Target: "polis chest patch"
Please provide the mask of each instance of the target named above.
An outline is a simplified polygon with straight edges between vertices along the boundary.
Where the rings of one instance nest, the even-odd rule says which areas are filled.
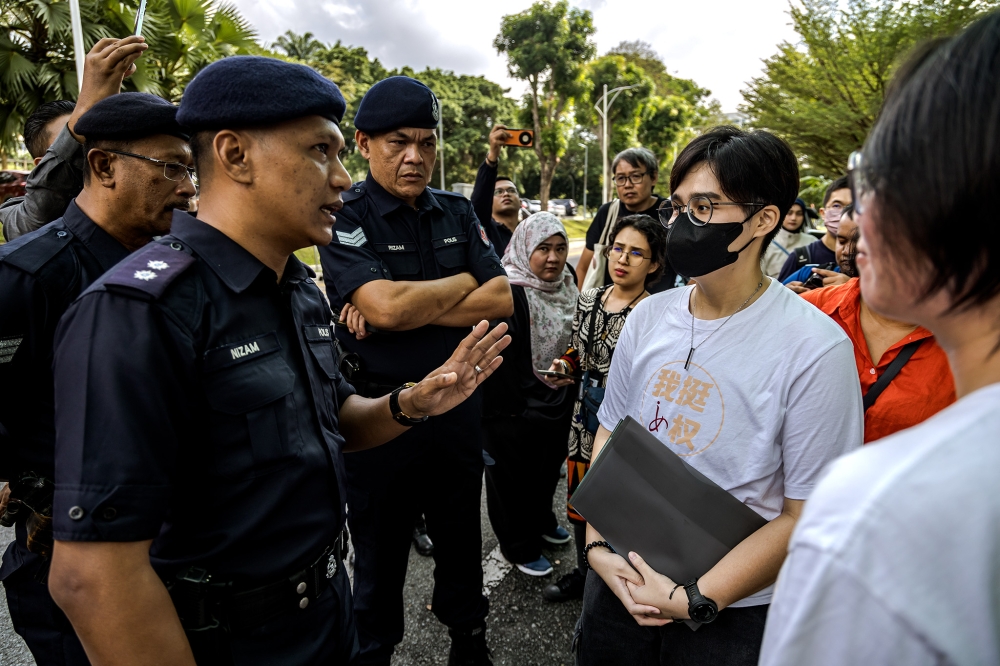
[[[9,337],[7,338],[0,338],[0,364],[7,363],[11,361],[16,353],[24,337]]]

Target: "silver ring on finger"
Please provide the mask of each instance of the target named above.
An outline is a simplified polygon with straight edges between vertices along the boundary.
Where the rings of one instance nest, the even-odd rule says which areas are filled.
[[[483,370],[479,365],[475,365],[474,368],[477,375],[482,373],[484,371]]]

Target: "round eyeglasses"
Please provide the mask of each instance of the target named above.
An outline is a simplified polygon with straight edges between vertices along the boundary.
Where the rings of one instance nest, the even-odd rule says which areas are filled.
[[[643,172],[641,173],[635,173],[628,175],[621,174],[614,176],[613,180],[618,187],[624,186],[626,182],[630,182],[635,185],[641,184],[642,180],[646,176],[648,172]]]
[[[669,229],[674,220],[682,213],[686,213],[693,224],[697,226],[703,226],[709,223],[713,216],[715,207],[722,206],[754,206],[759,207],[750,217],[768,205],[756,202],[714,202],[706,196],[696,196],[691,198],[686,205],[670,200],[664,201],[658,209],[658,215],[662,226]]]
[[[164,177],[169,180],[176,182],[180,182],[189,177],[191,181],[197,188],[198,182],[198,177],[195,169],[180,163],[172,162],[168,162],[142,155],[119,150],[105,149],[105,152],[126,156],[147,161],[159,165],[163,166]]]
[[[604,248],[603,253],[611,262],[615,263],[619,262],[622,256],[625,256],[627,265],[641,265],[644,261],[652,259],[638,250],[633,249],[628,251],[623,247],[618,245],[615,245]]]

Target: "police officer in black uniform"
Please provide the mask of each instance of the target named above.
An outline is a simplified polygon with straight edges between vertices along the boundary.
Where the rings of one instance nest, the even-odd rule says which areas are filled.
[[[57,330],[55,359],[56,433],[55,543],[49,589],[71,621],[88,653],[101,664],[349,664],[357,651],[348,577],[342,565],[345,494],[342,451],[376,446],[406,431],[410,425],[462,402],[501,363],[497,355],[509,339],[482,321],[446,362],[418,384],[402,386],[377,401],[358,397],[339,371],[329,309],[308,268],[291,254],[298,248],[329,241],[349,178],[337,156],[344,144],[338,125],[346,105],[337,87],[307,67],[266,58],[236,56],[209,64],[187,87],[177,119],[189,130],[202,185],[198,218],[175,212],[171,234],[141,249],[102,277],[71,306]]]
[[[354,383],[361,395],[381,397],[403,382],[417,379],[442,362],[475,322],[509,316],[513,308],[510,287],[499,260],[469,201],[460,195],[427,188],[434,169],[439,104],[431,90],[414,79],[398,75],[375,84],[362,100],[355,118],[357,146],[371,166],[367,179],[346,192],[333,243],[320,250],[327,292],[335,312],[340,312],[346,326],[338,327],[338,340],[361,359]],[[446,415],[433,418],[383,448],[347,455],[351,533],[356,547],[355,605],[363,664],[386,664],[403,636],[402,591],[414,518],[424,513],[436,563],[433,612],[449,628],[452,642],[449,664],[490,664],[484,635],[488,603],[482,592],[480,500],[483,466],[479,423],[480,407],[478,395]]]
[[[0,422],[10,434],[0,451],[0,478],[10,480],[10,490],[0,523],[15,526],[16,540],[7,547],[0,570],[15,631],[22,636],[39,665],[88,664],[87,658],[68,620],[53,601],[45,584],[52,547],[51,527],[55,438],[52,364],[53,338],[57,323],[72,301],[101,275],[138,248],[169,230],[173,208],[186,209],[195,188],[188,175],[194,171],[186,136],[176,122],[177,107],[164,100],[144,93],[124,93],[107,98],[90,109],[75,125],[75,131],[86,136],[84,187],[59,220],[0,247],[0,386],[5,387],[0,402]],[[120,152],[127,148],[135,157]]]

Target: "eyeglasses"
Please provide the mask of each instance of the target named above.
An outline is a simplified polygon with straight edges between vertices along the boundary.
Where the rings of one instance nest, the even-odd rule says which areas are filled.
[[[191,182],[196,186],[198,185],[198,177],[195,169],[180,163],[163,161],[146,156],[124,151],[105,149],[105,152],[107,152],[139,159],[163,166],[164,173],[164,177],[169,180],[176,182],[181,182],[186,178],[190,178]]]
[[[691,197],[687,205],[682,205],[672,200],[664,201],[658,209],[659,218],[662,225],[668,230],[676,217],[685,212],[693,224],[697,226],[704,226],[710,222],[714,213],[714,208],[720,206],[755,206],[759,208],[752,214],[755,214],[768,205],[756,202],[712,202],[708,197],[702,196]]]
[[[519,195],[517,189],[513,187],[506,188],[499,188],[495,189],[493,193],[496,198],[505,194],[510,194],[515,196]]]
[[[847,173],[849,186],[852,194],[852,199],[855,211],[860,214],[864,213],[865,205],[865,200],[871,196],[873,189],[864,171],[863,153],[860,151],[855,151],[850,154],[848,161]]]
[[[834,203],[824,208],[824,217],[825,221],[838,221],[842,218],[845,206],[839,203]]]
[[[614,177],[614,181],[617,186],[624,186],[627,181],[635,185],[637,185],[641,183],[644,177],[649,172],[645,172],[641,173],[635,173],[628,175],[621,174]]]
[[[605,247],[603,251],[604,256],[614,262],[618,262],[624,254],[627,265],[641,265],[644,261],[652,259],[638,250],[634,249],[626,252],[624,247],[618,245],[614,245],[609,247]]]

